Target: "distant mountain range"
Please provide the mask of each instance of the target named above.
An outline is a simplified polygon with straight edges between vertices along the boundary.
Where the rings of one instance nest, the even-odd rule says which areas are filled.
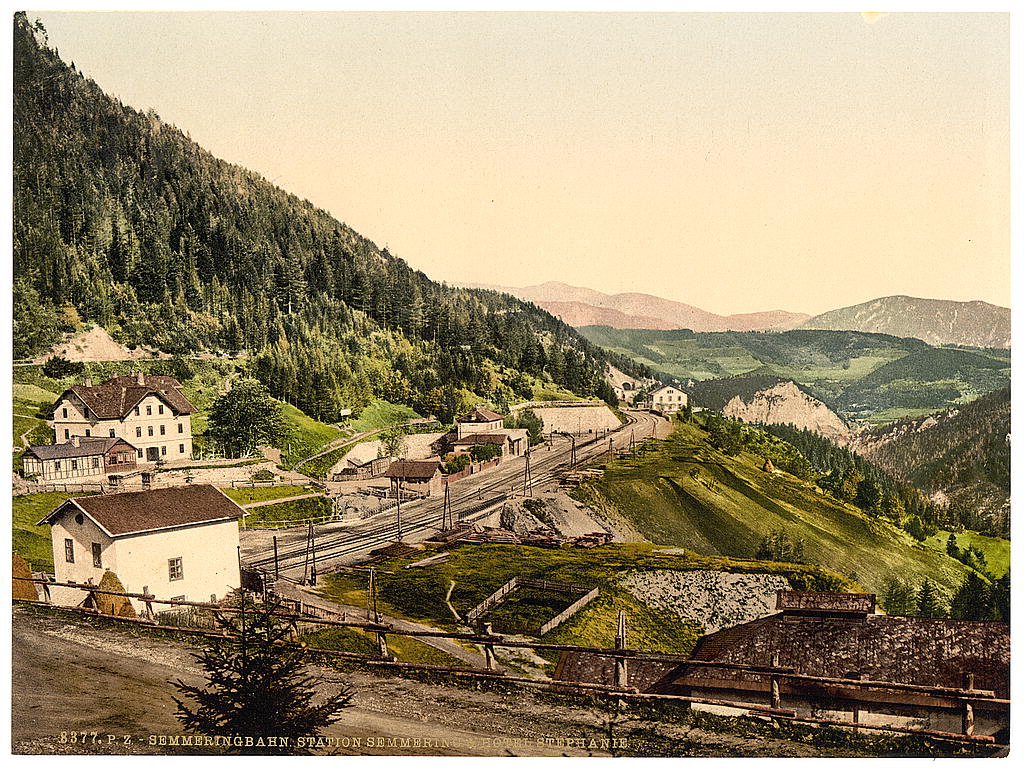
[[[794,327],[806,329],[835,330],[851,330],[874,333],[883,333],[901,337],[914,337],[933,345],[950,344],[1003,349],[1010,348],[1010,309],[979,301],[964,302],[917,298],[906,296],[887,296],[853,306],[833,310],[811,318]]]
[[[844,330],[886,334],[903,338],[916,338],[933,345],[952,344],[964,346],[1005,349],[1010,348],[1010,309],[979,301],[964,302],[917,298],[901,295],[885,297],[813,316],[780,310],[727,315],[720,315],[683,303],[648,294],[634,293],[607,294],[591,289],[558,282],[522,287],[483,286],[533,303],[574,327],[605,326],[615,329],[673,330],[686,329],[696,332],[783,330]]]
[[[620,329],[640,329],[663,330],[688,329],[701,332],[734,330],[739,331],[794,328],[809,319],[810,315],[779,310],[723,316],[683,303],[648,294],[636,293],[605,294],[588,288],[574,286],[558,282],[547,282],[539,285],[520,287],[482,286],[532,302],[572,326],[603,325]]]

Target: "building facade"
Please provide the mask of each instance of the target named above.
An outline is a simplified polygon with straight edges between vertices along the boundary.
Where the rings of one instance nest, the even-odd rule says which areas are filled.
[[[687,394],[678,388],[665,385],[651,392],[648,407],[657,411],[669,413],[680,410],[688,404],[688,398]]]
[[[219,599],[240,586],[238,558],[239,535],[238,521],[245,511],[211,485],[194,485],[138,492],[71,498],[37,523],[50,525],[55,582],[98,583],[107,569],[115,574],[127,591],[150,594],[161,600],[208,602]],[[168,608],[169,604],[155,604],[154,609]]]
[[[88,437],[72,436],[68,441],[51,445],[29,446],[22,458],[23,473],[27,477],[34,476],[37,480],[43,482],[98,479],[114,474],[124,474],[137,469],[138,451],[133,445],[118,437]]]
[[[139,374],[115,377],[99,385],[93,385],[87,380],[64,391],[53,406],[52,423],[58,445],[76,436],[87,438],[98,437],[124,439],[136,447],[136,463],[170,462],[190,460],[192,456],[192,439],[191,416],[196,410],[180,391],[181,384],[171,377]]]

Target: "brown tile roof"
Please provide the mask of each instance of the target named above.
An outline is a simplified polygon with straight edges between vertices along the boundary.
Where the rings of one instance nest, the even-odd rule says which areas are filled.
[[[474,445],[490,444],[503,445],[506,441],[509,435],[501,433],[478,433],[474,434],[469,434],[458,440],[453,443],[457,446],[469,444]]]
[[[40,460],[67,459],[104,454],[119,442],[128,445],[132,450],[136,449],[133,445],[119,437],[76,437],[81,442],[76,446],[71,440],[58,444],[32,446],[28,447],[26,454],[30,454]]]
[[[181,394],[179,381],[167,376],[151,375],[137,376],[113,377],[100,385],[73,385],[58,398],[55,406],[70,392],[78,396],[89,409],[99,419],[119,419],[127,416],[134,407],[148,395],[153,394],[161,398],[178,414],[191,414],[198,410]]]
[[[52,522],[71,509],[77,509],[91,518],[111,537],[115,537],[194,525],[237,518],[245,514],[240,507],[211,485],[189,485],[127,493],[78,497],[70,499],[37,523]]]
[[[483,407],[477,407],[472,411],[460,417],[455,421],[458,423],[470,423],[489,422],[504,419],[502,415],[496,413]]]
[[[390,478],[413,479],[430,479],[439,470],[439,461],[433,460],[424,460],[420,461],[410,460],[400,460],[392,463],[384,475]]]

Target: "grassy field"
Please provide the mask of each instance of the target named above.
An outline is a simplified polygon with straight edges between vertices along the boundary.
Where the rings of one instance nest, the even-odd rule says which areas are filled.
[[[890,575],[917,583],[928,576],[949,594],[958,587],[968,569],[939,550],[921,544],[891,524],[871,517],[850,505],[836,500],[811,484],[779,471],[772,475],[759,470],[764,460],[745,453],[728,458],[707,445],[705,432],[692,425],[682,425],[668,441],[645,444],[650,451],[634,459],[622,458],[609,467],[602,479],[580,486],[577,495],[611,519],[631,526],[652,542],[682,546],[705,554],[752,558],[766,533],[784,529],[793,540],[803,539],[806,559],[856,580],[868,591],[879,592]]]
[[[44,493],[12,497],[13,534],[12,539],[12,550],[30,563],[32,569],[53,572],[53,564],[50,531],[49,525],[37,526],[35,523],[47,515],[63,502],[75,496],[93,494],[84,493]]]
[[[244,506],[254,503],[258,503],[276,499],[316,492],[313,487],[296,485],[278,485],[280,486],[260,487],[222,488],[222,492],[239,505]]]
[[[245,522],[245,526],[250,528],[276,526],[301,525],[311,520],[317,521],[332,513],[332,503],[328,498],[321,496],[282,503],[263,506],[257,506],[247,509],[248,516]]]
[[[359,417],[351,422],[351,428],[356,433],[363,433],[396,425],[420,417],[412,408],[402,405],[394,404],[381,400],[376,400],[361,411]]]
[[[379,654],[376,637],[361,630],[347,627],[328,628],[303,635],[302,640],[308,647],[344,651],[372,655]],[[457,666],[466,664],[447,653],[408,636],[390,635],[386,638],[389,653],[400,661],[419,664]]]
[[[392,572],[378,575],[379,609],[384,613],[450,630],[458,623],[445,601],[452,582],[451,605],[463,614],[481,602],[514,575],[595,586],[600,590],[598,598],[574,616],[539,640],[543,642],[611,646],[614,641],[618,611],[624,610],[630,623],[630,647],[649,650],[689,651],[701,631],[700,626],[675,614],[647,606],[619,584],[616,576],[625,572],[648,570],[715,570],[787,575],[795,586],[828,589],[844,588],[852,582],[818,568],[760,561],[700,556],[694,553],[668,554],[651,545],[614,544],[594,549],[549,549],[512,545],[468,545],[447,547],[448,562],[424,568],[404,568],[411,561],[429,556],[437,551],[429,549],[384,562],[381,568]],[[366,606],[366,575],[338,574],[327,576],[319,593],[327,599],[351,605]],[[565,600],[555,600],[548,596],[542,601],[543,609],[530,624],[541,624],[563,608]],[[521,600],[513,596],[504,611],[495,608],[494,623],[506,622],[522,608]]]
[[[282,467],[290,469],[301,460],[313,455],[327,444],[344,436],[345,432],[338,428],[318,422],[290,404],[279,401],[282,410],[283,420],[288,430],[289,440],[281,444],[282,460]]]
[[[984,552],[989,572],[1000,578],[1010,570],[1011,543],[1005,539],[981,535],[973,531],[964,531],[957,534],[957,543],[961,550],[971,546]],[[949,531],[940,531],[925,541],[925,545],[938,551],[945,552],[949,535]]]
[[[44,444],[53,442],[52,431],[46,424],[52,404],[57,399],[57,394],[33,384],[15,383],[12,387],[13,443],[15,450],[23,450],[22,437],[24,433],[30,444]]]

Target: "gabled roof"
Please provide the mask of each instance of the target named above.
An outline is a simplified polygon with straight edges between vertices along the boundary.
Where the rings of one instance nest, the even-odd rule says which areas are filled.
[[[392,463],[384,475],[390,478],[413,479],[430,479],[437,473],[440,463],[436,460],[400,460]]]
[[[681,393],[685,392],[677,386],[673,385],[661,385],[661,386],[651,391],[651,395],[654,395],[662,391],[667,389],[671,389]]]
[[[70,510],[76,509],[91,518],[110,538],[236,519],[245,514],[241,508],[212,485],[188,485],[179,487],[165,488],[126,493],[77,497],[67,501],[36,524],[52,523]]]
[[[120,442],[128,446],[133,450],[138,449],[120,437],[75,437],[80,441],[77,445],[70,440],[59,444],[31,446],[27,449],[26,454],[30,454],[40,460],[69,459],[104,454]]]
[[[180,392],[180,383],[171,377],[156,375],[131,375],[133,376],[115,377],[99,385],[74,385],[64,391],[54,404],[54,409],[68,393],[74,393],[98,419],[119,419],[125,417],[140,402],[149,395],[156,395],[168,404],[176,414],[192,414],[197,410]]]
[[[502,415],[496,413],[483,407],[476,407],[474,410],[456,419],[456,423],[473,423],[490,422],[504,419]]]

